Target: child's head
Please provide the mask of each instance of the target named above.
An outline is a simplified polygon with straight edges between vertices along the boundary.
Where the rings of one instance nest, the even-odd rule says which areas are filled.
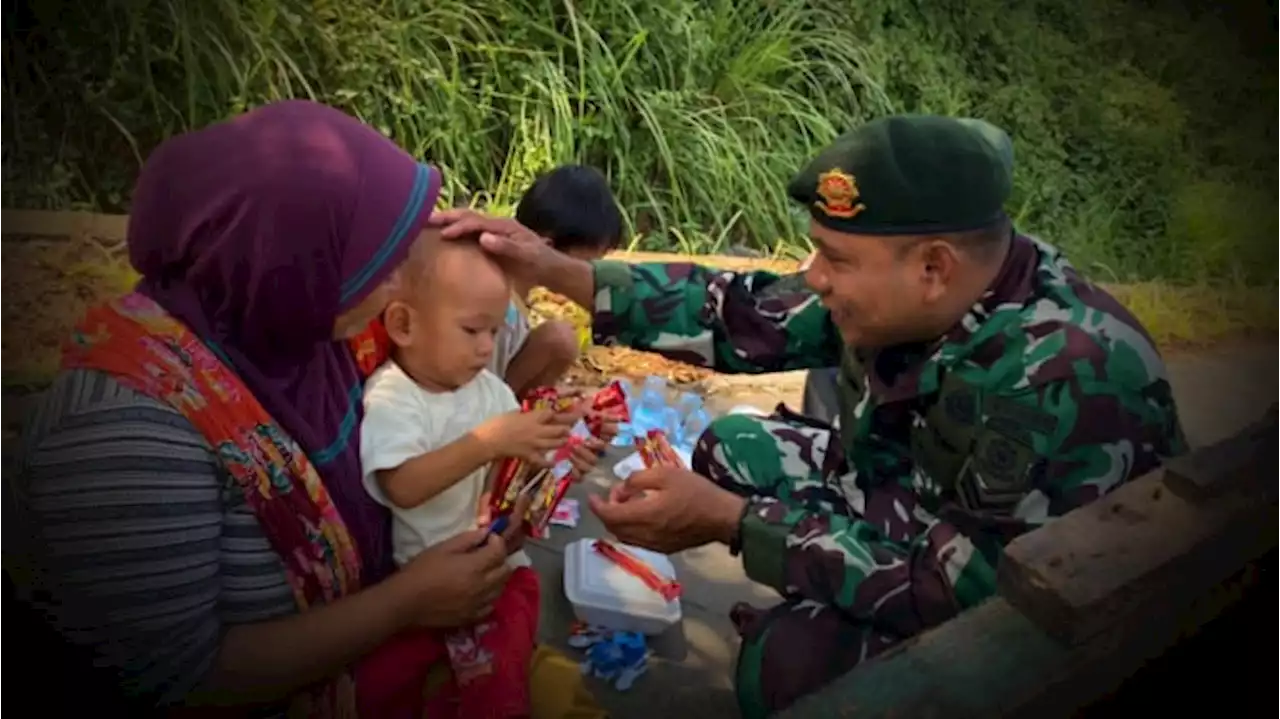
[[[480,247],[476,241],[435,241],[408,270],[401,290],[384,311],[383,322],[393,346],[392,357],[415,381],[431,390],[448,391],[466,384],[488,365],[493,354],[496,334],[504,321],[511,296],[511,285],[505,273]]]
[[[619,245],[622,239],[623,221],[606,178],[594,168],[578,165],[563,165],[539,176],[524,194],[516,210],[516,219],[524,226],[549,239],[557,250],[582,259],[598,259]]]

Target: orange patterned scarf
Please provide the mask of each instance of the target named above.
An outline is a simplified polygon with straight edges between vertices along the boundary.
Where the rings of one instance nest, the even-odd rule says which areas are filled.
[[[329,602],[359,590],[360,557],[315,468],[300,447],[275,422],[235,374],[210,348],[150,299],[135,293],[89,310],[63,348],[63,367],[99,370],[109,374],[124,385],[176,408],[205,438],[243,493],[271,544],[282,559],[300,611]],[[349,675],[345,675],[298,698],[291,712],[317,717],[354,716],[354,693]]]

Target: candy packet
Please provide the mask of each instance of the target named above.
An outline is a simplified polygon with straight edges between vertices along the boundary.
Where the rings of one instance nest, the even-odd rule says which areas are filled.
[[[592,397],[590,417],[575,423],[565,444],[545,456],[550,468],[535,467],[520,459],[507,458],[499,465],[491,497],[491,513],[495,517],[508,515],[522,494],[532,494],[532,503],[524,519],[531,537],[538,538],[544,536],[546,529],[573,480],[571,459],[574,449],[592,436],[598,436],[604,417],[626,421],[627,411],[625,395],[616,380]],[[522,412],[546,409],[561,412],[571,409],[581,398],[561,394],[555,388],[544,387],[530,391],[522,404]]]
[[[636,437],[635,443],[646,468],[652,468],[656,466],[663,466],[685,468],[685,464],[672,448],[665,433],[659,429],[652,429],[642,438]]]

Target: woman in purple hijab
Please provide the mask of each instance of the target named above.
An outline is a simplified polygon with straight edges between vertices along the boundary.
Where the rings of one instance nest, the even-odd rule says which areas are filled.
[[[440,236],[425,226],[440,190],[440,171],[419,163],[377,131],[334,109],[307,101],[285,101],[169,140],[152,153],[138,179],[128,233],[129,258],[143,278],[133,293],[88,311],[64,349],[63,370],[24,429],[18,513],[26,538],[27,594],[60,639],[99,672],[76,680],[75,696],[101,711],[108,699],[128,698],[132,710],[220,705],[300,711],[309,716],[349,715],[355,705],[352,666],[381,643],[409,626],[450,627],[473,621],[487,611],[506,578],[505,556],[521,542],[517,529],[501,537],[474,531],[437,546],[392,574],[388,515],[363,492],[358,455],[362,376],[347,342],[381,313],[404,273],[418,271],[419,248]],[[534,716],[600,716],[580,686],[576,665],[544,653],[534,662]],[[105,686],[110,697],[93,697],[92,686]]]

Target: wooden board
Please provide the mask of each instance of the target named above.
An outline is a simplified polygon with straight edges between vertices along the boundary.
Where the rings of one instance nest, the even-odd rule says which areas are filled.
[[[126,239],[128,216],[89,213],[6,209],[0,215],[0,232],[7,236],[20,236],[50,238],[71,238],[92,237],[117,242]]]
[[[800,261],[782,258],[761,258],[720,255],[685,255],[673,253],[639,252],[618,251],[609,254],[606,258],[635,263],[670,263],[693,262],[716,269],[742,271],[766,270],[778,274],[786,274],[798,271]]]
[[[1152,658],[1235,604],[1261,575],[1249,570],[1175,614],[1152,612],[1127,626],[1123,632],[1101,635],[1081,645],[1067,646],[1054,640],[999,596],[861,665],[818,692],[775,715],[776,719],[828,719],[836,717],[863,719],[1051,719],[1070,716],[1114,690]]]
[[[1166,485],[1163,471],[1154,472],[1009,544],[998,572],[1000,596],[867,662],[777,716],[787,718],[816,717],[988,719],[992,717],[1065,717],[1107,695],[1148,662],[1234,604],[1261,575],[1254,562],[1277,547],[1275,412],[1221,444],[1192,452],[1181,470],[1196,491],[1179,494]]]
[[[1204,468],[1210,460],[1232,476],[1231,488],[1210,495],[1202,490],[1193,496],[1171,490],[1162,469],[1134,481],[1048,525],[1009,543],[998,569],[999,594],[1051,636],[1065,643],[1080,643],[1097,634],[1113,631],[1157,605],[1181,605],[1204,593],[1247,562],[1277,545],[1275,417],[1265,425],[1252,427],[1216,445],[1196,450],[1184,459],[1187,467],[1196,467],[1200,483],[1211,483]]]
[[[1171,460],[1165,463],[1165,484],[1170,490],[1189,501],[1202,502],[1228,491],[1243,490],[1252,482],[1256,482],[1259,478],[1253,475],[1253,467],[1263,466],[1277,456],[1277,405],[1273,404],[1263,419],[1251,425],[1235,437]],[[1269,481],[1264,476],[1265,487],[1274,491],[1278,487],[1274,477]]]

